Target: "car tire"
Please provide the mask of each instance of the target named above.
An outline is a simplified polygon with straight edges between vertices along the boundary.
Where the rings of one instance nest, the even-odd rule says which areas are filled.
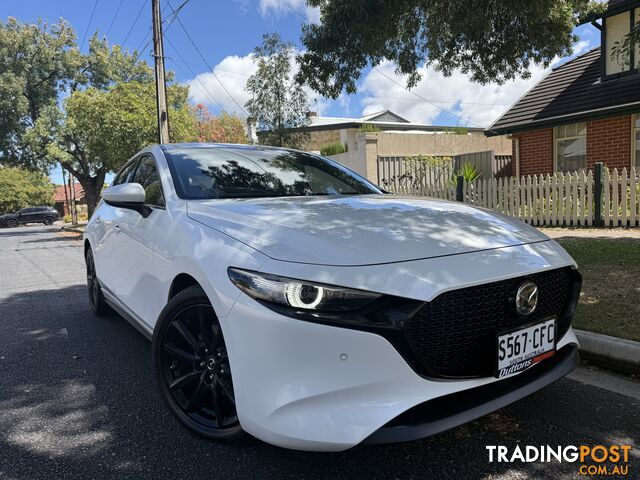
[[[90,306],[95,315],[101,317],[106,316],[112,313],[111,307],[106,302],[97,275],[92,250],[88,248],[85,258],[87,277],[87,283]]]
[[[18,224],[17,220],[13,219],[8,219],[6,223],[7,227],[14,228],[18,226]]]
[[[45,217],[43,221],[43,224],[49,226],[53,224],[54,222],[54,218],[52,217]]]
[[[161,312],[153,334],[152,355],[156,381],[165,404],[183,425],[200,436],[213,440],[231,441],[241,438],[244,434],[237,417],[231,372],[221,327],[214,310],[204,291],[197,285],[181,291],[170,300]]]

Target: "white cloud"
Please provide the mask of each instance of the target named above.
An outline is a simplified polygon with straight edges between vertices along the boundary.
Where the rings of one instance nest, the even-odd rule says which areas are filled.
[[[191,101],[196,104],[203,103],[216,110],[221,107],[226,111],[243,117],[247,114],[234,103],[234,99],[244,107],[250,98],[250,94],[246,91],[246,83],[249,77],[257,70],[251,53],[244,56],[228,56],[214,66],[215,77],[211,72],[200,73],[193,78],[185,82],[189,87]],[[331,102],[321,97],[315,92],[307,87],[303,87],[307,94],[310,109],[316,111],[321,115],[328,107]],[[295,57],[299,52],[294,50],[291,61],[292,68],[291,77],[295,76],[298,70],[298,65],[295,61]]]
[[[264,17],[271,15],[279,17],[289,14],[304,16],[308,22],[316,23],[320,23],[320,12],[318,8],[306,6],[306,0],[260,0],[258,7],[259,13]]]
[[[211,107],[216,106],[221,106],[228,112],[244,116],[244,113],[233,100],[231,96],[243,107],[250,98],[245,87],[248,77],[254,73],[256,69],[252,56],[249,54],[241,57],[235,55],[226,57],[214,67],[215,76],[209,72],[199,74],[193,79],[186,82],[190,89],[190,97],[195,104],[203,103]],[[218,81],[215,77],[216,75],[220,81]],[[220,82],[224,85],[224,89]]]
[[[500,85],[492,84],[482,85],[470,81],[469,76],[458,72],[447,78],[432,68],[419,68],[423,79],[411,91],[431,102],[425,101],[402,88],[406,83],[406,78],[395,74],[393,64],[386,61],[365,76],[360,87],[364,115],[386,109],[390,109],[414,122],[431,124],[445,110],[458,117],[460,125],[487,127],[552,69],[535,66],[531,67],[531,77],[527,79],[519,79]],[[574,56],[584,52],[590,45],[585,41],[580,41],[574,49]],[[383,76],[392,77],[396,83]],[[561,63],[557,59],[552,66]],[[375,71],[380,70],[384,75]]]

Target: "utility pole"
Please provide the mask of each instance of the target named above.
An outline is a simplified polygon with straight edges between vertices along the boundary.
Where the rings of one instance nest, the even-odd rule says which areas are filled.
[[[155,73],[159,139],[159,144],[169,143],[169,131],[165,76],[163,42],[160,0],[152,0],[152,12],[153,34]]]

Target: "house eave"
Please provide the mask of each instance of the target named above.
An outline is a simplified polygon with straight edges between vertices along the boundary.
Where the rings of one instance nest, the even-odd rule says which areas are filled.
[[[408,131],[410,130],[438,132],[458,128],[454,126],[443,126],[392,122],[363,122],[357,121],[355,122],[349,122],[320,125],[310,125],[290,129],[293,131],[308,132],[332,130],[351,129],[358,129],[365,124],[374,126],[382,130]],[[474,132],[481,133],[485,129],[474,127],[463,127],[469,132]]]
[[[519,124],[515,124],[503,127],[487,129],[484,133],[487,137],[510,134],[568,123],[595,120],[614,116],[637,113],[640,109],[640,102],[633,102],[631,103],[578,112],[531,121]]]

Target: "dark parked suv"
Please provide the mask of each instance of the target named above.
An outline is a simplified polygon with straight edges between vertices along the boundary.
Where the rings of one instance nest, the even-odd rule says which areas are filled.
[[[22,209],[15,213],[0,216],[0,226],[5,227],[15,227],[20,224],[35,223],[43,223],[46,225],[52,225],[58,218],[58,213],[54,208],[47,206],[39,206],[37,207],[30,207]]]

